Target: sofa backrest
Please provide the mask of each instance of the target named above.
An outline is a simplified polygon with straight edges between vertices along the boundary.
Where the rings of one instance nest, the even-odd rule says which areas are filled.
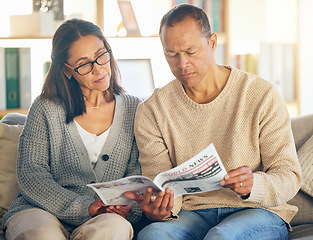
[[[16,177],[16,164],[17,152],[18,138],[22,130],[26,119],[26,115],[18,114],[7,114],[0,122],[0,225],[1,223],[2,215],[6,212],[10,204],[15,198],[18,192],[18,185]],[[291,226],[302,224],[313,223],[313,197],[312,197],[300,190],[296,197],[289,201],[289,204],[295,205],[299,208],[299,212],[291,222]],[[313,136],[313,115],[294,117],[291,122],[297,151],[299,151],[304,144]],[[313,158],[312,160],[312,167],[313,165]]]
[[[306,115],[302,116],[294,117],[291,119],[291,124],[295,142],[297,152],[301,147],[311,136],[313,136],[313,115]]]

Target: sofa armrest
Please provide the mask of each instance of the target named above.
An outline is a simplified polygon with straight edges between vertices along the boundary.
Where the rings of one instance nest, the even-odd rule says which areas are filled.
[[[305,115],[291,118],[291,124],[295,142],[297,152],[301,147],[313,134],[313,114],[311,115]]]

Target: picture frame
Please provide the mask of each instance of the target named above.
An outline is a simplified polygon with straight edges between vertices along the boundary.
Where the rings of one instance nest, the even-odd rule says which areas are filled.
[[[129,0],[118,0],[118,4],[122,17],[122,22],[127,32],[127,36],[141,36],[141,35],[136,17],[131,3]]]
[[[125,91],[130,94],[138,97],[142,99],[146,99],[147,97],[151,95],[155,87],[154,79],[152,70],[151,59],[147,58],[142,58],[140,59],[117,59],[117,63],[121,74],[121,84]]]

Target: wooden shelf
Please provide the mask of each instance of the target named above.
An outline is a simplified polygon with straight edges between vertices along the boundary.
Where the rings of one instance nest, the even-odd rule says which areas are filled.
[[[231,45],[234,44],[234,37],[231,30],[236,27],[229,23],[234,19],[230,17],[234,15],[234,11],[237,11],[240,6],[233,8],[233,2],[228,0],[224,0],[224,13],[223,15],[224,27],[222,32],[217,31],[216,33],[218,37],[218,46],[221,45],[225,48],[220,52],[218,56],[223,56],[223,64],[228,65],[234,65],[231,57],[230,48]],[[40,40],[42,39],[42,43],[52,39],[53,36],[26,35],[24,36],[16,36],[0,37],[0,41],[6,43],[11,41],[12,43],[7,45],[10,47],[21,47],[29,46],[36,49],[37,45],[33,46],[31,43],[41,42]],[[299,108],[299,64],[298,62],[299,48],[298,40],[296,44],[295,55],[295,101],[288,101],[287,105],[293,115],[300,113]],[[137,38],[141,40],[144,39],[148,40],[155,38],[159,38],[158,34],[151,36],[107,36],[107,39],[111,40],[112,39],[116,40],[116,46],[123,45],[122,41],[126,42]],[[96,2],[98,6],[97,11],[97,24],[103,29],[103,25],[104,17],[103,8],[104,0],[97,0]],[[0,116],[3,116],[8,113],[12,112],[16,112],[20,113],[27,114],[28,110],[26,109],[9,109],[7,110],[0,110]],[[38,69],[42,68],[42,64],[45,60],[37,61],[38,59],[36,58],[36,64],[38,64]],[[24,39],[26,40],[29,39],[26,44],[25,42],[16,44],[14,43]],[[134,55],[131,50],[127,49],[128,52],[131,52],[126,56],[130,55]],[[164,78],[163,76],[159,75],[155,79]],[[37,81],[41,76],[39,73],[39,77],[33,77]],[[50,42],[44,44],[48,44],[51,45]],[[163,81],[160,85],[164,85]],[[140,55],[139,56],[146,55],[144,54]],[[124,54],[123,56],[120,58],[124,58]],[[166,65],[164,68],[168,66]]]
[[[9,113],[14,113],[27,114],[29,109],[8,109],[4,110],[0,110],[0,117],[2,117]]]
[[[50,39],[54,36],[50,36],[34,35],[28,35],[26,36],[14,36],[4,37],[0,37],[0,40],[4,40],[17,39]]]
[[[20,39],[24,40],[25,39],[51,39],[54,37],[52,36],[40,36],[30,35],[28,36],[14,36],[4,37],[0,37],[0,40],[5,40]],[[122,38],[120,39],[127,38],[153,38],[160,37],[157,35],[143,36],[139,35],[141,36],[105,36],[107,39],[112,38]],[[219,32],[218,34],[220,34]]]

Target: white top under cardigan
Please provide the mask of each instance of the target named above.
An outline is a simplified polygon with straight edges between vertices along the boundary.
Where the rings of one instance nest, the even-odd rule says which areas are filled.
[[[109,128],[104,132],[98,136],[87,131],[83,128],[74,120],[76,126],[79,134],[87,150],[92,166],[94,167],[97,161],[103,147],[108,136],[108,135],[110,128]]]

